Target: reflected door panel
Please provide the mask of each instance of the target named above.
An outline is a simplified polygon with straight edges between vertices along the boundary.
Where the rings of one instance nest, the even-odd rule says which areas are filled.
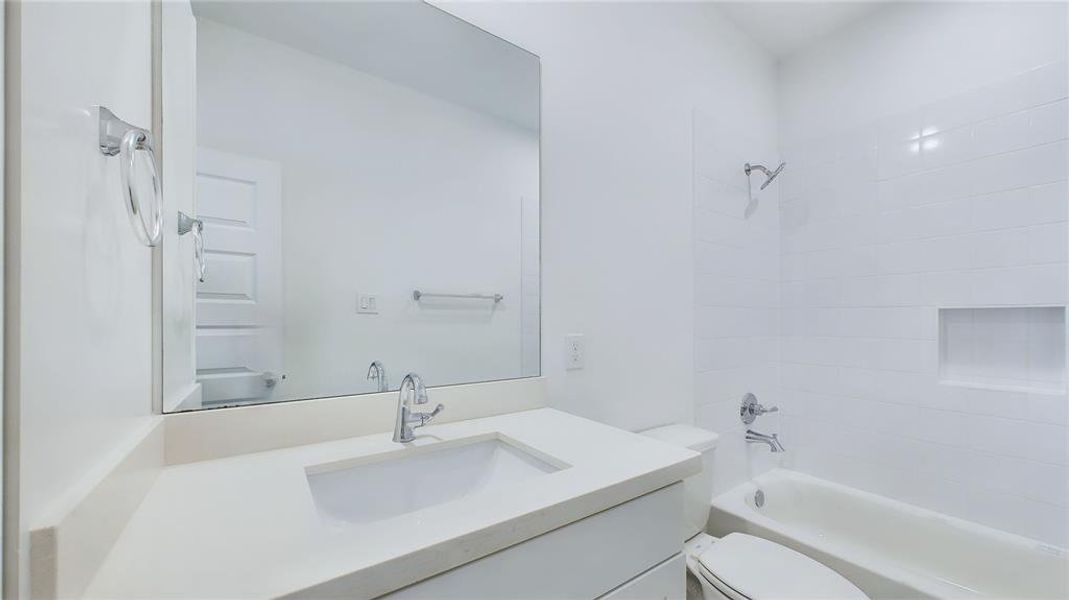
[[[204,223],[205,254],[208,266],[204,281],[196,287],[196,355],[197,377],[203,388],[204,406],[237,404],[264,401],[278,391],[284,369],[281,335],[281,315],[282,301],[280,170],[278,164],[201,147],[197,153],[197,200],[199,217]]]

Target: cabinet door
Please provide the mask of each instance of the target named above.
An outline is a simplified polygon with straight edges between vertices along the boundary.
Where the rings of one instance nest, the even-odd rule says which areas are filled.
[[[684,554],[680,553],[675,556],[663,562],[602,597],[601,600],[684,600],[686,593],[686,566]]]

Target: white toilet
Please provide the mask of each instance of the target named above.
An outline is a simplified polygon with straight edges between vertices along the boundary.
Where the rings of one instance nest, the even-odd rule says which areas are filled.
[[[702,456],[702,472],[684,481],[684,518],[682,538],[685,542],[688,569],[700,583],[704,600],[742,600],[801,599],[805,598],[867,600],[867,596],[856,586],[828,567],[800,553],[765,539],[741,533],[732,533],[719,539],[704,533],[712,495],[712,456],[718,440],[717,434],[686,425],[669,425],[641,432],[650,437],[699,452]]]

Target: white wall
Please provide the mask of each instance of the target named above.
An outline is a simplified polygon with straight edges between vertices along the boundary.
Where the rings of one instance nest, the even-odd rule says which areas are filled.
[[[96,103],[110,107],[120,117],[146,128],[150,126],[150,16],[148,3],[57,3],[27,3],[8,15],[19,33],[10,49],[17,68],[8,81],[19,119],[11,123],[17,176],[8,189],[9,277],[6,384],[19,419],[20,536],[62,508],[81,485],[99,475],[103,465],[151,421],[150,250],[137,242],[122,204],[117,158],[105,158],[99,151]]]
[[[282,174],[282,222],[285,380],[272,399],[346,395],[376,389],[365,377],[370,361],[383,360],[396,387],[406,371],[418,371],[430,385],[521,377],[521,198],[538,198],[538,134],[512,123],[443,101],[284,45],[203,19],[198,21],[198,145],[280,163]],[[457,293],[476,292],[504,294],[503,302],[411,299],[413,289]],[[377,294],[379,314],[356,314],[357,293]]]
[[[1066,304],[1066,70],[1066,5],[1008,3],[909,3],[884,9],[783,63],[781,70],[782,157],[790,163],[782,183],[782,321],[781,372],[784,436],[794,468],[1065,547],[1069,541],[1067,478],[1069,412],[1062,382],[1044,370],[1042,382],[1022,380],[1014,387],[982,378],[953,385],[941,380],[939,308]],[[980,315],[965,346],[1003,372],[1029,372],[1008,364],[1028,355],[1054,357],[1065,350],[1050,344],[1050,336],[1065,318],[1015,323],[1021,312]]]
[[[694,196],[694,109],[733,120],[772,150],[775,132],[774,67],[772,60],[741,35],[710,5],[674,3],[445,3],[446,9],[539,55],[542,59],[543,277],[543,373],[547,375],[552,404],[560,408],[630,430],[676,421],[689,422],[694,419],[695,261],[692,227]],[[584,370],[564,371],[564,336],[569,333],[585,334],[586,364]]]

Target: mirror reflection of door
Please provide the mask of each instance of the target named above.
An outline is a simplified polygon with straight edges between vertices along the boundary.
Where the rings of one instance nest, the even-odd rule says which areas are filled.
[[[282,339],[282,262],[280,169],[276,163],[199,147],[197,151],[197,178],[196,195],[198,215],[204,224],[204,250],[208,266],[204,282],[198,285],[196,296],[196,375],[202,389],[202,402],[205,407],[265,401],[278,390],[284,370]]]

